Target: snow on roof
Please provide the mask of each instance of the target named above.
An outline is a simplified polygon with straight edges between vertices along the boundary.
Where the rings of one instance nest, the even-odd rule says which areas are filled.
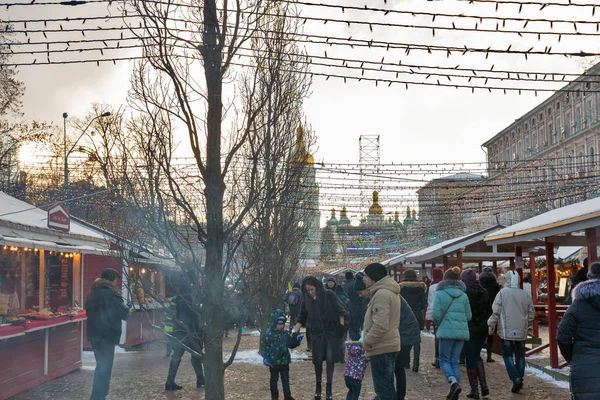
[[[3,192],[0,192],[0,221],[4,221],[29,227],[41,229],[63,236],[65,235],[64,233],[47,227],[47,211],[43,210],[39,208],[17,199]],[[70,234],[86,236],[94,239],[104,241],[104,236],[99,233],[72,220],[70,224]]]
[[[424,262],[439,256],[452,254],[461,248],[480,241],[490,232],[501,229],[500,224],[477,232],[472,233],[459,237],[447,240],[423,249],[417,251],[407,256],[406,260],[409,262]]]
[[[518,237],[523,240],[534,238],[540,238],[553,235],[572,232],[584,229],[587,227],[600,226],[594,219],[600,218],[600,197],[599,197],[552,210],[492,233],[485,238],[486,242],[490,242],[490,244],[511,243],[510,239]]]
[[[465,180],[479,180],[484,179],[484,176],[468,173],[457,173],[459,174],[450,175],[435,179],[432,181],[446,181]]]

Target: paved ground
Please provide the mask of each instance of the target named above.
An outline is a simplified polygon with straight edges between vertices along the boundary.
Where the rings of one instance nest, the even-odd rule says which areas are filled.
[[[164,357],[163,346],[153,345],[141,351],[116,354],[109,400],[172,400],[205,399],[203,389],[195,390],[195,377],[191,367],[189,355],[184,356],[177,381],[184,389],[180,391],[168,393],[164,391],[164,382],[168,368],[168,359]],[[258,336],[244,336],[240,358],[226,372],[227,400],[240,399],[260,400],[269,398],[268,385],[268,372],[254,351],[258,346]],[[569,400],[570,396],[565,382],[556,384],[547,381],[545,376],[539,377],[539,373],[533,370],[528,370],[523,391],[519,395],[510,393],[510,384],[500,357],[496,356],[497,363],[486,364],[491,394],[488,399],[495,400],[520,399]],[[93,356],[86,352],[83,369],[39,386],[31,390],[11,398],[10,400],[69,400],[76,399],[87,400],[91,391],[94,363]],[[441,399],[445,399],[448,388],[441,371],[430,366],[433,352],[433,341],[430,335],[424,334],[422,346],[421,363],[421,370],[418,374],[407,370],[408,388],[407,399]],[[298,400],[311,400],[314,387],[314,379],[312,365],[307,361],[297,360],[291,367],[292,395]],[[334,399],[341,400],[345,398],[346,392],[343,377],[343,365],[336,365],[334,384]],[[368,371],[365,379],[361,398],[372,399],[374,395],[370,374]],[[468,385],[466,374],[463,367],[462,379],[465,392]],[[231,348],[234,339],[227,339],[225,348]],[[301,352],[296,358],[306,357]],[[460,398],[465,399],[467,394],[463,394]]]

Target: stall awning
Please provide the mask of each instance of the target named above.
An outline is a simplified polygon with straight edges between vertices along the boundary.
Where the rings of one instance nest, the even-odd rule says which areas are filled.
[[[2,235],[0,235],[0,245],[5,246],[14,246],[35,249],[40,249],[49,251],[66,252],[73,253],[90,254],[108,256],[119,256],[118,252],[111,250],[93,247],[94,246],[80,245],[82,246],[65,244],[53,242],[22,238],[13,237]]]
[[[438,244],[416,251],[406,257],[406,262],[419,263],[424,263],[441,262],[443,256],[450,256],[470,246],[483,243],[484,237],[495,231],[502,229],[503,225],[496,225],[480,231],[459,237],[447,240]],[[474,249],[470,251],[473,253],[470,257],[467,251],[462,254],[465,261],[470,258],[474,261],[485,259],[493,260],[499,257],[501,258],[508,255],[503,254],[499,255],[495,253],[494,249],[490,248],[482,248],[479,245],[479,249]]]
[[[569,236],[561,236],[591,228],[595,228],[600,227],[600,197],[570,205],[549,211],[492,233],[485,238],[486,243],[492,245],[510,243],[516,243],[528,240],[541,239],[548,237],[559,236],[553,242],[558,245],[585,245],[585,237],[573,235]]]

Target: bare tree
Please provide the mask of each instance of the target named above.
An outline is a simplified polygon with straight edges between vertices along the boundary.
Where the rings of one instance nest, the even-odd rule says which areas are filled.
[[[195,294],[201,296],[201,315],[205,330],[206,397],[217,400],[224,399],[224,370],[233,360],[235,353],[224,364],[222,346],[223,314],[219,311],[222,305],[225,282],[239,254],[240,245],[260,213],[251,211],[261,199],[265,184],[261,179],[259,160],[265,156],[265,147],[273,145],[260,136],[258,118],[267,105],[269,96],[259,89],[262,65],[247,66],[248,49],[259,32],[269,30],[267,15],[273,13],[274,3],[255,0],[218,3],[214,0],[194,1],[187,5],[171,0],[152,2],[129,0],[127,12],[145,16],[141,19],[142,32],[135,30],[142,41],[145,59],[136,65],[132,77],[131,105],[146,118],[144,129],[147,141],[160,143],[147,158],[152,159],[152,172],[145,168],[146,184],[137,183],[136,200],[140,209],[145,210],[153,228],[184,270],[187,278],[196,277]],[[179,164],[173,154],[179,153],[177,131],[187,138],[185,148],[192,156],[191,163]],[[242,105],[234,100],[243,92],[244,100]],[[196,77],[203,73],[203,83]],[[286,26],[280,25],[275,29],[284,30]]]

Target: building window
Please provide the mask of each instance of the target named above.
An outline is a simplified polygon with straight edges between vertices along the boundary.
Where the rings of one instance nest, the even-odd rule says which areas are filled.
[[[525,148],[524,152],[524,156],[527,157],[531,155],[531,151],[529,143],[529,135],[525,135],[524,140],[524,148]]]
[[[558,140],[561,140],[562,138],[562,132],[561,117],[559,116],[558,115],[556,119],[555,141],[557,144]]]
[[[540,145],[546,147],[547,145],[547,144],[544,132],[544,128],[542,127],[540,127],[539,130],[539,141]]]
[[[571,133],[572,123],[571,115],[570,111],[565,113],[565,125],[564,129],[565,133],[565,137],[569,137]]]
[[[554,131],[553,128],[553,124],[552,120],[550,120],[547,125],[547,129],[548,139],[550,143],[550,145],[553,145],[554,144],[556,140],[556,136]]]
[[[594,168],[595,160],[595,150],[593,146],[589,146],[588,151],[588,165],[590,170]]]
[[[583,173],[584,169],[583,151],[581,149],[578,153],[577,158],[577,167],[579,172],[582,173]]]
[[[580,131],[582,128],[582,113],[581,106],[577,105],[575,109],[575,133]]]
[[[544,184],[545,183],[547,179],[547,175],[546,170],[545,168],[542,168],[541,173],[541,180]]]
[[[593,105],[592,98],[588,98],[586,102],[586,119],[587,125],[585,126],[591,126],[591,125],[594,120],[593,109]]]
[[[567,173],[569,176],[570,177],[573,173],[573,159],[572,155],[569,155],[567,158]]]

